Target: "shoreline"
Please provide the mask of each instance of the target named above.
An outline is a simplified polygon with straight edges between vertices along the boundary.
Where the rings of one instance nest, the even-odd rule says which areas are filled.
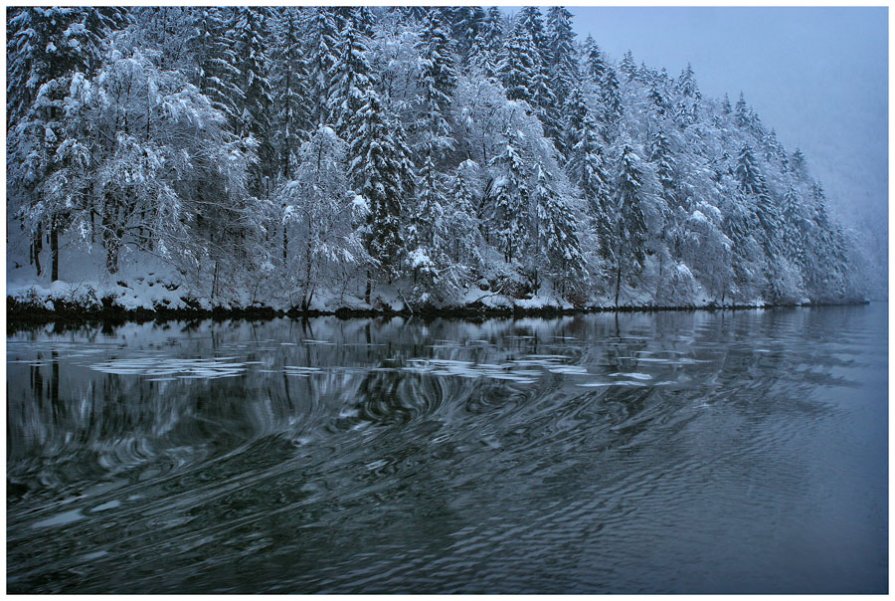
[[[757,310],[866,305],[872,301],[866,299],[832,302],[777,304],[715,304],[674,306],[640,305],[569,307],[548,306],[538,307],[493,307],[479,304],[453,307],[423,307],[416,309],[372,309],[342,307],[332,310],[282,310],[264,306],[232,308],[216,307],[211,309],[195,308],[170,309],[164,308],[149,309],[145,308],[127,309],[114,305],[106,305],[101,308],[67,304],[53,310],[20,302],[12,297],[7,297],[7,323],[18,326],[52,323],[105,323],[191,321],[209,319],[219,321],[239,319],[254,321],[264,321],[282,318],[301,320],[331,316],[342,320],[401,317],[417,317],[425,320],[444,319],[482,320],[495,318],[514,319],[531,317],[544,318],[601,313],[631,313],[748,311]]]

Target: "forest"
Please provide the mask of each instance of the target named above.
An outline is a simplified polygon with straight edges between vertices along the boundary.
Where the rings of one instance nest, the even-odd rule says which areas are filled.
[[[530,307],[715,306],[842,302],[862,299],[868,281],[855,238],[830,216],[824,190],[801,150],[784,148],[743,97],[703,97],[691,67],[676,75],[638,62],[630,52],[615,61],[591,37],[576,36],[570,12],[562,7],[525,7],[513,14],[495,7],[105,7],[7,8],[7,278],[28,283],[31,296],[65,281],[95,302],[174,307],[268,307],[306,311],[345,307],[411,309],[477,305]]]

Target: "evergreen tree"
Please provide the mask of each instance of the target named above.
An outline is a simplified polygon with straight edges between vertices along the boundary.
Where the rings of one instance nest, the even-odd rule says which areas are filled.
[[[538,165],[536,169],[534,192],[535,201],[533,242],[536,249],[529,253],[528,275],[531,288],[536,292],[541,286],[542,266],[548,265],[556,281],[566,285],[581,270],[584,262],[576,230],[576,217],[571,210],[567,201],[559,194],[542,167]]]
[[[699,115],[699,106],[701,99],[701,94],[697,86],[694,73],[689,62],[687,67],[681,74],[677,82],[677,91],[680,99],[675,109],[675,118],[680,127],[685,127],[698,121]]]
[[[487,17],[484,7],[477,6],[454,7],[450,23],[452,39],[456,41],[459,56],[462,63],[466,63],[470,60],[473,48],[485,34],[485,24]]]
[[[535,6],[528,6],[521,9],[517,17],[517,20],[520,26],[526,29],[537,51],[537,60],[539,64],[546,65],[551,54],[550,41],[545,30],[543,20],[543,16],[539,8]]]
[[[807,176],[807,164],[803,153],[797,148],[793,153],[790,159],[789,164],[792,171],[798,179],[804,180]]]
[[[77,72],[90,76],[98,68],[105,38],[109,33],[124,28],[129,20],[125,9],[117,8],[59,7],[50,8],[34,7],[9,7],[7,18],[7,125],[15,123],[28,115],[41,87]]]
[[[557,99],[551,84],[550,63],[552,53],[549,40],[543,25],[543,17],[538,7],[524,7],[520,12],[517,18],[517,25],[528,32],[533,48],[529,53],[531,60],[531,77],[528,87],[531,96],[529,103],[536,111],[548,137],[555,140],[559,134],[559,118],[557,114]]]
[[[506,131],[506,143],[503,152],[492,159],[491,164],[499,174],[492,184],[491,191],[493,205],[492,230],[495,234],[497,246],[502,253],[506,262],[510,263],[521,254],[524,248],[527,230],[527,221],[530,208],[531,193],[528,184],[528,169],[518,149],[519,142],[515,133],[511,131]]]
[[[450,266],[447,254],[448,236],[446,229],[444,210],[447,200],[441,179],[435,168],[432,155],[428,154],[419,170],[419,179],[416,187],[417,193],[416,206],[406,238],[409,268],[415,275],[423,290],[431,290],[439,284],[439,273]]]
[[[657,86],[652,85],[648,97],[655,109],[656,113],[660,118],[665,116],[668,108],[668,102],[664,95],[662,94]]]
[[[243,102],[242,79],[238,64],[234,36],[235,12],[229,7],[207,7],[199,10],[196,16],[198,33],[195,41],[198,67],[196,85],[211,101],[214,108],[224,114],[227,119],[229,129],[234,132],[240,132],[241,108]]]
[[[643,212],[643,174],[640,158],[630,146],[625,146],[622,151],[619,174],[616,181],[615,216],[615,228],[614,237],[618,246],[615,258],[615,305],[618,306],[622,280],[633,271],[643,270],[645,262],[645,249],[647,238],[647,232]]]
[[[520,18],[516,23],[506,42],[496,69],[507,95],[507,99],[527,102],[533,109],[537,108],[537,104],[533,84],[540,68],[537,49],[526,26]]]
[[[69,189],[76,184],[63,181],[74,163],[86,164],[85,147],[69,123],[66,113],[78,109],[67,102],[72,90],[83,85],[98,67],[105,39],[109,33],[126,25],[127,17],[122,9],[79,7],[33,8],[25,7],[11,11],[8,26],[7,146],[8,150],[7,173],[11,186],[9,199],[13,214],[26,222],[33,236],[30,255],[39,275],[43,273],[40,257],[44,231],[48,231],[51,257],[51,280],[59,280],[59,238],[69,224],[73,194],[78,195],[81,191]],[[68,192],[60,195],[60,185],[69,187]]]
[[[349,161],[349,181],[355,190],[364,200],[369,210],[363,237],[365,246],[372,260],[389,278],[394,277],[403,246],[401,236],[401,228],[406,200],[411,197],[414,188],[413,169],[400,124],[387,116],[377,94],[370,85],[360,91],[361,108],[351,121],[348,157]],[[372,272],[368,270],[368,277],[365,299],[369,304],[372,290]]]
[[[334,85],[334,67],[339,60],[340,33],[332,9],[327,7],[314,7],[310,9],[304,25],[306,33],[304,51],[308,69],[308,92],[310,117],[312,124],[325,124],[329,115],[328,100]]]
[[[742,91],[735,106],[734,120],[737,127],[741,128],[745,128],[749,126],[751,119],[744,97]]]
[[[343,28],[339,35],[340,50],[337,61],[331,68],[331,81],[327,105],[328,109],[327,122],[331,124],[340,138],[350,140],[354,132],[351,125],[354,118],[368,101],[367,91],[373,89],[373,73],[368,58],[368,50],[365,39],[354,27],[351,20],[345,20]]]
[[[441,22],[437,11],[431,11],[426,18],[419,40],[416,45],[420,55],[420,78],[419,87],[421,92],[417,103],[419,114],[416,127],[420,140],[417,146],[421,162],[431,162],[432,166],[448,151],[454,147],[450,124],[447,119],[450,112],[451,97],[457,81],[449,37]]]
[[[458,166],[453,178],[453,184],[448,201],[445,206],[448,237],[448,252],[452,264],[464,268],[478,268],[483,261],[479,251],[482,242],[476,208],[482,198],[481,181],[481,167],[472,160],[465,160]]]
[[[629,82],[634,80],[637,75],[638,67],[630,49],[624,53],[622,60],[619,65],[619,70],[624,76],[625,80]]]
[[[269,192],[269,180],[275,175],[277,162],[271,137],[272,133],[271,112],[274,104],[268,72],[269,62],[266,52],[270,41],[265,22],[266,10],[248,7],[237,7],[233,31],[236,55],[239,59],[237,66],[240,75],[239,87],[242,92],[242,100],[239,118],[239,133],[242,138],[254,140],[257,161],[251,168],[249,189],[256,197]]]
[[[310,129],[311,119],[308,65],[301,45],[302,19],[301,10],[294,7],[279,8],[279,18],[274,22],[278,25],[276,33],[277,44],[275,65],[272,81],[272,88],[276,95],[274,103],[276,126],[275,138],[278,142],[279,171],[286,180],[291,179],[297,151],[306,132]]]
[[[571,22],[572,14],[563,7],[552,7],[548,9],[547,20],[547,31],[550,54],[548,66],[549,80],[555,101],[548,111],[548,118],[549,126],[547,130],[563,154],[566,150],[563,137],[560,133],[565,106],[573,87],[577,86],[579,75],[574,37]]]
[[[675,198],[675,169],[674,158],[672,154],[668,139],[661,130],[653,136],[650,151],[649,159],[656,167],[656,172],[659,182],[662,187],[665,198],[673,201]]]
[[[491,6],[486,12],[479,28],[479,34],[471,40],[468,56],[468,63],[480,69],[486,77],[497,77],[498,71],[497,66],[501,57],[501,50],[503,46],[503,27],[499,8]]]
[[[615,242],[610,224],[610,183],[607,175],[596,123],[591,116],[579,90],[575,87],[570,104],[571,112],[568,128],[568,144],[571,148],[568,169],[573,182],[579,186],[589,207],[600,243],[600,254],[605,259],[610,259]]]
[[[351,21],[353,27],[363,39],[369,40],[373,38],[376,19],[371,9],[365,6],[356,6],[348,10],[348,17]]]
[[[602,53],[589,34],[584,43],[584,49],[585,71],[595,85],[602,86],[607,67]]]
[[[601,121],[603,126],[602,130],[602,134],[605,141],[610,144],[614,141],[617,134],[618,125],[621,120],[623,111],[618,81],[613,68],[607,66],[602,83],[600,96],[602,107]]]

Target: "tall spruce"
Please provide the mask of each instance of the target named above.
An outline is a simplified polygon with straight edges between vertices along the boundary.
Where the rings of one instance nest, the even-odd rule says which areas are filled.
[[[644,267],[645,263],[645,250],[647,239],[647,233],[643,210],[643,173],[640,158],[630,146],[625,146],[622,151],[619,173],[616,182],[615,213],[614,218],[615,229],[614,236],[617,246],[615,254],[615,273],[614,291],[615,306],[619,305],[621,285],[625,278]]]
[[[272,71],[272,90],[274,94],[274,126],[279,164],[278,171],[286,180],[291,179],[299,148],[311,127],[311,100],[309,86],[310,81],[308,64],[302,43],[303,20],[302,9],[294,7],[281,7],[275,21],[276,29],[275,34],[276,48]]]
[[[457,83],[454,55],[448,33],[437,11],[430,11],[426,17],[416,47],[420,55],[419,66],[419,85],[420,93],[417,103],[418,116],[415,127],[418,141],[415,147],[422,163],[430,163],[434,167],[437,163],[454,145],[451,127],[448,120],[452,95]]]
[[[249,188],[253,194],[260,197],[271,192],[272,179],[276,172],[277,160],[272,138],[272,126],[271,113],[274,105],[269,76],[270,61],[267,55],[270,39],[266,22],[267,16],[266,11],[247,7],[238,7],[233,29],[235,52],[238,59],[237,67],[240,73],[239,86],[242,91],[241,111],[238,117],[240,135],[245,139],[253,139],[257,160],[251,169]]]

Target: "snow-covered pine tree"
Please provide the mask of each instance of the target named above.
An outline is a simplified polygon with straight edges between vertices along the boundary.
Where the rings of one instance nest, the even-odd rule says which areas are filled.
[[[357,6],[348,10],[348,15],[355,29],[364,39],[369,40],[373,38],[376,19],[371,8],[364,6]]]
[[[627,50],[624,54],[619,66],[619,71],[624,77],[624,81],[631,82],[638,76],[638,68],[632,52],[631,50]]]
[[[557,105],[557,99],[551,81],[550,63],[552,52],[550,41],[544,28],[543,15],[538,7],[529,6],[522,9],[517,17],[517,21],[529,34],[534,50],[531,54],[532,60],[532,78],[529,84],[529,90],[531,94],[530,104],[535,110],[544,128],[545,134],[552,139],[556,139],[560,133],[560,126]]]
[[[565,153],[568,149],[564,147],[564,138],[560,132],[566,105],[572,90],[578,84],[579,72],[575,44],[575,35],[573,31],[571,22],[572,16],[568,10],[562,7],[550,7],[547,13],[547,33],[550,52],[548,67],[549,79],[555,101],[549,112],[549,121],[554,135],[552,137],[561,153]]]
[[[722,102],[721,104],[722,112],[725,116],[731,114],[732,109],[729,98],[727,93],[725,92],[723,96]]]
[[[503,151],[492,159],[491,164],[497,175],[491,183],[489,193],[492,210],[490,231],[494,234],[496,245],[503,255],[506,262],[511,263],[522,254],[525,246],[530,208],[531,194],[528,183],[529,173],[528,168],[518,149],[519,144],[516,132],[510,130],[505,133],[506,143]]]
[[[196,84],[202,93],[208,96],[214,108],[224,114],[227,119],[230,131],[237,133],[240,129],[241,108],[243,101],[243,92],[241,88],[241,75],[237,66],[238,60],[236,53],[233,27],[237,15],[230,7],[206,7],[199,10],[196,16],[198,33],[195,39],[195,49],[198,66]]]
[[[426,163],[431,163],[433,170],[437,164],[454,145],[451,126],[448,120],[452,95],[457,83],[454,57],[447,31],[437,11],[430,11],[425,18],[416,48],[419,53],[419,86],[420,93],[416,103],[417,117],[414,129],[417,141],[413,148],[417,153],[420,169]]]
[[[482,262],[480,248],[483,242],[479,229],[480,225],[475,208],[482,199],[482,168],[472,160],[465,160],[458,166],[452,179],[453,184],[445,210],[446,229],[448,233],[447,251],[453,267],[458,270],[467,271],[478,269]]]
[[[615,228],[616,251],[614,292],[615,306],[619,304],[621,286],[623,279],[642,269],[645,263],[645,250],[647,239],[647,231],[643,213],[642,182],[643,175],[640,158],[631,147],[626,145],[622,151],[619,174],[616,180],[616,194],[614,206],[616,213],[613,217]]]
[[[272,180],[276,173],[277,160],[272,138],[272,126],[271,113],[274,106],[269,75],[270,62],[267,52],[271,39],[266,24],[267,10],[251,7],[236,7],[236,16],[233,27],[234,50],[238,61],[236,65],[240,73],[239,86],[243,96],[240,107],[238,132],[243,139],[252,139],[257,160],[250,168],[249,181],[249,191],[256,197],[266,196],[271,192]]]
[[[496,68],[497,74],[506,91],[508,100],[525,101],[533,111],[538,108],[537,100],[533,88],[533,84],[540,70],[538,51],[533,41],[529,30],[521,19],[517,19],[506,41]]]
[[[580,276],[584,262],[576,230],[576,215],[572,212],[567,199],[562,197],[540,164],[535,167],[534,201],[535,200],[533,232],[529,235],[534,248],[529,252],[526,271],[531,289],[536,292],[540,289],[544,268],[559,288],[558,293],[563,294],[566,286]]]
[[[791,170],[799,180],[804,180],[807,176],[807,165],[805,157],[801,150],[797,148],[790,157],[789,164]]]
[[[452,40],[456,41],[458,55],[461,63],[469,63],[472,49],[484,34],[484,25],[487,17],[485,8],[481,6],[460,6],[453,9],[450,22]]]
[[[328,103],[329,93],[333,86],[333,69],[339,58],[340,33],[331,7],[308,7],[303,25],[304,39],[303,49],[308,71],[308,98],[311,123],[318,125],[326,123],[329,114]]]
[[[751,148],[748,144],[743,146],[737,160],[736,174],[738,179],[741,192],[751,198],[760,229],[754,233],[762,245],[768,260],[772,262],[780,250],[780,241],[781,219],[779,209],[757,164]]]
[[[405,215],[405,206],[414,189],[414,179],[413,168],[400,123],[390,118],[386,113],[376,92],[369,86],[360,90],[361,108],[350,120],[351,135],[348,154],[349,164],[349,183],[369,209],[363,236],[365,247],[374,264],[390,279],[397,275],[398,263],[404,247],[401,235],[401,230]],[[372,291],[372,265],[368,272],[365,300],[370,303]]]
[[[407,267],[412,274],[416,288],[414,296],[422,300],[428,299],[431,291],[438,293],[441,274],[450,267],[447,251],[449,240],[444,217],[447,200],[442,180],[435,167],[433,154],[427,154],[418,171],[419,176],[416,188],[416,200],[405,237]]]
[[[497,66],[500,61],[504,40],[503,22],[498,7],[490,7],[486,12],[479,28],[479,34],[471,42],[468,54],[468,65],[478,69],[487,77],[496,78],[498,74]]]
[[[72,196],[81,192],[73,189],[74,182],[65,182],[71,167],[85,166],[86,156],[83,141],[68,137],[74,132],[84,133],[84,128],[66,122],[66,111],[78,110],[67,102],[71,91],[92,75],[98,67],[106,36],[127,24],[128,18],[123,9],[80,7],[23,7],[10,11],[7,38],[8,59],[7,171],[11,214],[18,216],[32,234],[31,257],[40,276],[43,271],[40,261],[44,231],[48,233],[51,258],[50,279],[59,280],[59,239],[71,220]]]
[[[592,36],[588,35],[584,43],[583,48],[584,71],[589,76],[592,83],[597,86],[601,86],[604,78],[607,66],[602,53],[599,47],[594,41]]]
[[[611,192],[597,126],[588,108],[579,88],[575,87],[567,104],[569,117],[567,124],[567,144],[570,148],[568,166],[567,170],[573,182],[578,185],[582,192],[596,232],[600,247],[600,256],[608,262],[613,258],[616,245],[610,214]]]
[[[751,116],[742,92],[741,91],[738,100],[735,106],[734,117],[734,121],[737,127],[744,129],[748,127],[751,121]]]
[[[659,182],[662,187],[664,197],[672,206],[676,204],[677,198],[675,190],[675,184],[677,180],[675,176],[675,160],[671,151],[670,144],[668,138],[662,130],[656,132],[651,141],[649,159],[656,167],[656,173]]]
[[[366,41],[360,32],[355,29],[350,19],[346,19],[338,39],[339,50],[337,59],[330,71],[331,77],[327,103],[328,113],[327,121],[341,138],[348,140],[357,132],[352,127],[352,120],[357,116],[368,99],[368,91],[372,90],[374,85],[372,69],[369,62]]]
[[[602,135],[607,144],[611,144],[615,141],[618,131],[618,127],[622,117],[623,109],[619,88],[619,84],[614,69],[607,65],[605,69],[603,78],[600,89],[600,99],[602,104],[600,118],[602,125]]]
[[[675,107],[675,119],[680,128],[684,128],[698,121],[699,117],[699,109],[701,98],[701,94],[697,86],[694,73],[690,64],[688,63],[686,68],[682,72],[676,83],[676,90],[679,96],[679,100]]]
[[[7,17],[7,126],[19,121],[28,114],[42,86],[75,72],[91,76],[99,66],[105,39],[109,33],[124,28],[129,20],[126,9],[106,7],[97,8],[81,7],[9,7]]]
[[[292,178],[297,153],[303,140],[311,126],[311,100],[309,88],[310,79],[308,66],[302,42],[303,22],[302,9],[295,7],[280,7],[276,19],[271,20],[275,27],[276,47],[272,70],[272,90],[275,94],[274,103],[274,133],[273,138],[277,146],[277,153],[279,164],[278,170],[280,175],[288,181]]]

